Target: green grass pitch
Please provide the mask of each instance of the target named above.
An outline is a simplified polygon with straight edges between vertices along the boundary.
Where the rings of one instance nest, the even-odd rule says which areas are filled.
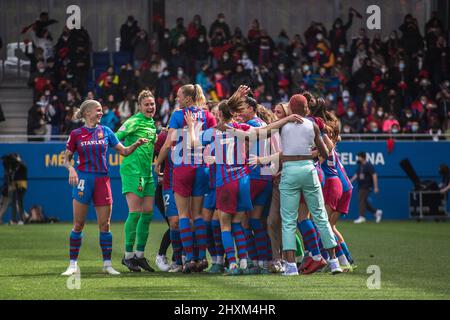
[[[123,223],[113,223],[112,230],[114,238],[113,265],[123,273],[119,276],[106,276],[101,273],[101,253],[98,243],[98,234],[96,224],[92,222],[87,224],[79,259],[81,274],[81,288],[77,290],[68,290],[66,283],[68,279],[59,275],[67,268],[69,224],[10,226],[0,226],[0,299],[216,299],[404,299],[450,299],[450,224],[429,222],[397,222],[367,223],[363,225],[353,225],[347,221],[339,224],[359,268],[353,273],[334,276],[320,273],[307,276],[285,277],[278,275],[259,275],[232,277],[204,274],[189,275],[162,273],[128,273],[120,263],[123,247]],[[146,255],[153,266],[160,239],[167,226],[162,223],[152,223]],[[367,278],[371,275],[366,272],[369,265],[378,265],[381,271],[381,288],[369,290],[367,286]]]

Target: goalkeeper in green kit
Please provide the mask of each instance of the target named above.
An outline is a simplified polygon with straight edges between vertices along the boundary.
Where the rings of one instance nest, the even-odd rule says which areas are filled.
[[[153,118],[156,111],[156,106],[154,96],[149,90],[143,90],[138,97],[138,113],[127,119],[117,132],[116,137],[120,140],[125,140],[124,146],[130,145],[140,138],[144,138],[148,139],[148,143],[143,145],[132,154],[124,159],[120,167],[120,172],[122,183],[122,193],[125,195],[129,210],[128,218],[125,223],[125,253],[122,263],[131,271],[138,272],[142,269],[154,273],[154,269],[149,265],[148,260],[144,257],[144,253],[149,233],[149,227],[153,217],[153,206],[154,202],[155,188],[152,171],[152,167],[154,151],[154,145],[156,141],[156,129]],[[133,249],[136,243],[136,251]]]

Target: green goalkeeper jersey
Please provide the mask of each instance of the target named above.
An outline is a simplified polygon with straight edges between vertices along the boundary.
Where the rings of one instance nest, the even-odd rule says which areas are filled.
[[[116,133],[116,137],[120,140],[124,140],[124,146],[130,146],[140,138],[145,138],[150,141],[136,149],[135,152],[124,158],[120,168],[121,175],[128,176],[152,177],[152,167],[154,152],[154,145],[156,141],[156,128],[153,119],[146,117],[140,112],[126,120]]]

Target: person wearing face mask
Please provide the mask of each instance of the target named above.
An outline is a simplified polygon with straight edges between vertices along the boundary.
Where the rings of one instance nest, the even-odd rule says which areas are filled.
[[[366,34],[366,29],[364,28],[360,28],[358,34],[358,35],[353,37],[350,49],[351,56],[355,57],[358,53],[360,54],[368,48],[370,47],[370,41]]]
[[[267,32],[265,29],[261,30],[261,36],[257,39],[256,44],[258,55],[258,59],[257,61],[259,65],[271,63],[272,62],[271,60],[272,56],[275,52],[275,46],[274,42]]]
[[[407,55],[411,55],[421,49],[423,49],[424,45],[423,38],[420,32],[417,21],[411,14],[407,14],[404,19],[403,24],[398,29],[402,32],[401,40],[404,48]]]
[[[121,26],[120,31],[120,39],[121,37],[120,46],[120,51],[125,52],[133,53],[133,41],[137,36],[138,33],[140,29],[137,22],[134,18],[132,15],[128,16],[127,21]]]
[[[240,60],[238,60],[238,64],[239,63],[243,65],[245,70],[252,71],[254,70],[254,66],[253,62],[249,57],[248,53],[247,52],[243,52],[242,56]]]
[[[110,101],[114,98],[110,96],[107,102],[102,108],[103,114],[103,115],[100,121],[100,124],[109,128],[114,131],[119,124],[120,123],[120,119],[119,118],[115,113],[116,108],[115,107],[116,105],[114,101]]]
[[[241,64],[237,64],[236,67],[235,72],[232,74],[231,79],[231,90],[234,91],[241,85],[244,85],[250,87],[252,84],[252,80],[249,74],[245,69],[244,71],[244,66]]]
[[[305,63],[302,68],[303,73],[305,77],[306,77],[312,74],[312,72],[311,68],[309,64]]]
[[[166,29],[161,30],[158,38],[159,40],[159,52],[162,57],[168,58],[170,55],[171,49],[170,30],[166,28]]]
[[[371,163],[367,161],[366,156],[366,152],[359,152],[357,155],[357,161],[358,165],[356,171],[354,175],[351,179],[351,182],[358,180],[358,186],[359,217],[353,222],[356,224],[358,224],[366,222],[365,214],[367,210],[373,214],[376,219],[376,223],[380,222],[382,218],[382,210],[377,209],[373,207],[370,203],[368,199],[370,193],[373,190],[375,194],[379,194],[378,181],[378,177],[374,167]]]
[[[137,36],[133,42],[134,48],[134,68],[139,69],[140,69],[145,60],[149,58],[150,56],[150,48],[147,34],[144,30],[140,30]]]
[[[368,133],[372,134],[376,134],[380,132],[378,122],[374,120],[373,120],[369,122],[367,129]]]
[[[195,68],[196,72],[199,72],[203,65],[208,63],[209,51],[209,44],[207,40],[206,39],[206,35],[204,34],[200,34],[198,38],[196,38],[191,41],[192,45],[190,49],[191,55],[194,57],[195,61]]]
[[[413,133],[421,133],[421,130],[420,125],[418,121],[413,121],[409,126],[410,132]]]
[[[400,133],[400,129],[399,125],[394,124],[391,128],[390,131],[390,133],[395,134],[396,134]]]
[[[401,116],[399,120],[401,126],[405,128],[411,124],[411,122],[417,120],[417,113],[410,108],[411,107],[406,107],[402,112]]]
[[[399,122],[398,121],[392,113],[388,113],[387,118],[383,121],[382,128],[383,132],[386,133],[391,133],[389,132],[395,133],[391,131],[395,127],[397,127],[397,131],[396,133],[398,133],[400,126]]]
[[[213,36],[216,32],[216,30],[221,29],[223,32],[225,37],[225,41],[229,41],[231,37],[231,34],[230,29],[228,25],[225,21],[225,16],[223,13],[219,13],[216,20],[211,24],[209,31],[209,37],[213,39]]]
[[[319,65],[320,65],[328,70],[332,68],[334,66],[335,62],[335,57],[334,53],[333,53],[325,42],[320,42],[317,46],[317,50],[319,53],[318,57],[318,61]]]
[[[38,99],[28,111],[27,129],[27,133],[29,136],[36,135],[45,135],[47,132],[45,117],[45,110],[44,106],[45,102],[45,96],[39,94]],[[29,138],[29,141],[43,141],[42,137],[38,139],[34,138]]]
[[[118,96],[119,90],[118,84],[114,82],[113,77],[110,75],[108,75],[102,83],[101,88],[102,98],[105,100],[107,100],[108,96],[112,95],[116,98]]]
[[[222,56],[218,63],[218,69],[223,73],[226,75],[228,75],[233,71],[231,70],[235,70],[235,65],[230,56],[230,53],[227,51],[225,51]]]
[[[28,85],[33,87],[34,91],[34,100],[39,94],[43,94],[45,89],[49,84],[50,86],[50,80],[49,75],[46,71],[45,64],[42,60],[37,63],[37,68],[36,72],[31,75],[30,78]]]
[[[350,128],[352,133],[356,133],[360,132],[361,128],[361,124],[360,120],[355,111],[355,107],[349,107],[344,115],[340,118],[341,122],[341,125],[344,130],[347,125]]]
[[[354,102],[350,97],[350,94],[348,90],[344,90],[342,94],[342,97],[338,99],[337,106],[336,115],[339,117],[343,116],[348,108],[352,108],[355,110],[356,110],[356,106]]]
[[[352,80],[355,99],[358,102],[362,100],[366,94],[367,91],[370,90],[372,81],[374,77],[374,70],[372,65],[372,61],[370,58],[366,58],[363,60],[363,64],[353,75]]]
[[[172,47],[171,52],[170,59],[169,57],[168,63],[169,69],[171,74],[177,75],[179,67],[180,68],[182,68],[185,72],[190,66],[190,62],[186,54],[179,51],[177,47]]]
[[[341,66],[345,66],[346,68],[351,65],[352,61],[352,59],[349,52],[347,50],[345,45],[344,44],[340,44],[337,49],[336,48],[334,52],[336,61],[335,65],[339,63]]]
[[[186,39],[187,35],[187,31],[184,25],[184,20],[181,16],[176,19],[176,26],[170,30],[170,36],[171,44],[176,47],[180,46],[180,38],[182,38]]]
[[[171,78],[171,82],[172,92],[174,95],[180,87],[189,83],[190,83],[190,79],[188,75],[187,75],[182,67],[178,67],[180,68],[177,68],[177,72],[175,76]]]
[[[411,109],[415,111],[416,113],[420,114],[424,111],[429,100],[426,95],[420,95],[417,100],[413,101],[413,102],[411,105]]]
[[[375,120],[381,128],[381,125],[383,122],[385,118],[385,114],[384,110],[380,105],[373,116],[373,120]]]
[[[344,24],[341,18],[338,18],[334,21],[332,29],[330,30],[329,37],[330,42],[331,46],[331,48],[337,55],[337,50],[342,44],[344,47],[344,49],[347,45],[347,32],[350,27],[351,27],[353,20],[353,12],[350,8],[349,11],[348,16],[348,20],[346,24]]]
[[[162,73],[161,77],[159,79],[156,84],[156,96],[163,99],[168,99],[170,95],[171,91],[171,86],[170,73],[168,69],[166,67]]]

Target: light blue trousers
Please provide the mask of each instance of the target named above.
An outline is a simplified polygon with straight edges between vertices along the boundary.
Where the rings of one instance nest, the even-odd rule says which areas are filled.
[[[301,161],[291,161],[283,163],[281,175],[281,180],[279,188],[280,192],[280,201],[282,224],[282,238],[283,250],[296,250],[296,242],[295,235],[296,233],[300,196],[302,192],[306,203],[320,234],[323,246],[326,250],[332,248],[337,245],[326,211],[320,182],[312,160],[303,160]]]

